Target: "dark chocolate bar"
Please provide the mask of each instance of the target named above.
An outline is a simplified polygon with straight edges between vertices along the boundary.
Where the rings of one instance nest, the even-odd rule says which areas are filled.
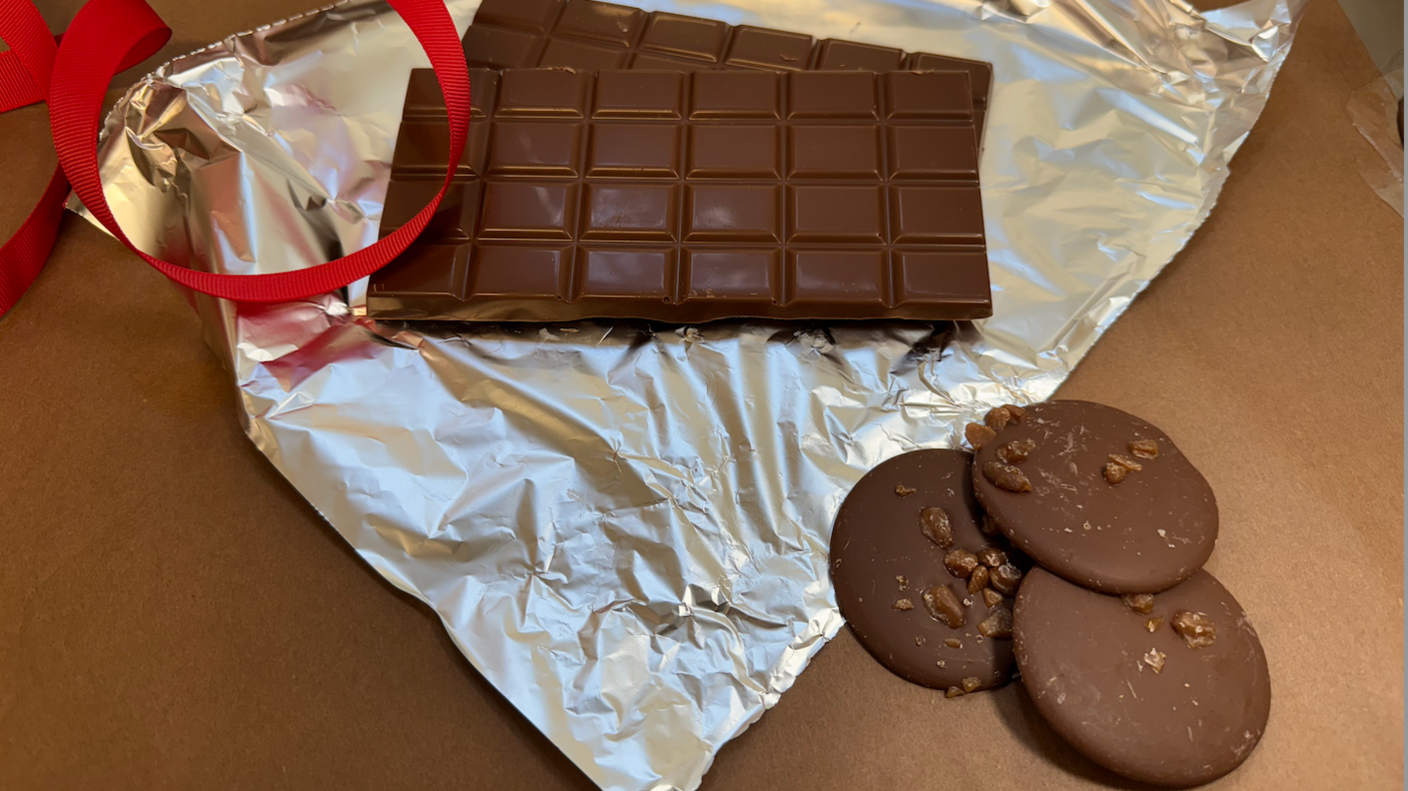
[[[659,12],[647,13],[641,9],[587,0],[484,0],[463,40],[469,66],[489,68],[562,67],[591,71],[615,69],[668,70],[764,69],[778,71],[835,70],[865,70],[880,73],[901,70],[968,71],[978,133],[981,140],[992,82],[992,67],[988,63],[838,40],[819,41],[807,35],[747,26],[734,27],[718,21]]]
[[[801,72],[739,71],[669,72],[532,69],[503,71],[472,70],[474,113],[469,144],[451,191],[426,235],[402,257],[372,278],[368,310],[377,317],[487,321],[558,321],[600,317],[646,319],[690,323],[735,317],[960,320],[990,316],[991,301],[968,74],[961,72]],[[382,227],[384,236],[411,219],[437,191],[447,166],[448,138],[443,100],[432,72],[419,70],[412,77]]]

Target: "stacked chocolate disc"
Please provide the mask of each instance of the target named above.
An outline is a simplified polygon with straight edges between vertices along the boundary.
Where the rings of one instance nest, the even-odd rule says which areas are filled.
[[[831,568],[839,605],[859,640],[876,659],[906,680],[943,690],[949,698],[996,687],[1019,675],[1039,712],[1054,729],[1091,760],[1129,778],[1169,786],[1190,786],[1216,779],[1239,766],[1259,742],[1270,712],[1270,681],[1260,641],[1236,599],[1203,568],[1219,533],[1217,504],[1209,484],[1162,431],[1135,416],[1091,402],[1055,401],[1026,407],[1000,407],[964,432],[974,451],[923,450],[888,461],[863,478],[841,507],[833,532]]]

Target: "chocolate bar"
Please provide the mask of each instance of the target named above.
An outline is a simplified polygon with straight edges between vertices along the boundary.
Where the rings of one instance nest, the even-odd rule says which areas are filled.
[[[453,189],[423,239],[371,280],[369,312],[383,318],[489,321],[558,321],[605,317],[692,323],[727,318],[967,320],[992,314],[968,74],[961,72],[802,72],[738,71],[668,72],[529,69],[504,71],[472,70],[473,123]],[[447,167],[448,139],[444,106],[433,72],[419,70],[412,77],[381,231],[385,236],[409,220],[435,195]]]
[[[965,71],[969,74],[977,129],[981,140],[992,82],[992,66],[983,62],[923,53],[907,54],[902,50],[839,40],[818,41],[811,36],[659,12],[647,13],[641,9],[587,0],[484,0],[462,42],[470,67],[494,68],[560,67],[591,71],[618,69],[649,70],[683,70],[760,69],[786,72],[813,70],[865,70],[880,73],[900,70]]]

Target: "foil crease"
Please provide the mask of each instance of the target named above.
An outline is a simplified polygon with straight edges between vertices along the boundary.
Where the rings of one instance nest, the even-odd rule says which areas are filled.
[[[346,294],[266,307],[197,299],[208,340],[231,367],[248,436],[376,571],[435,610],[467,659],[603,789],[695,789],[721,746],[769,709],[842,623],[827,574],[830,526],[844,494],[869,468],[901,452],[959,445],[961,426],[997,404],[1048,399],[1097,340],[1191,237],[1213,208],[1235,153],[1252,129],[1289,49],[1304,0],[1257,0],[1203,14],[1177,0],[651,0],[643,7],[991,61],[997,74],[981,171],[996,311],[993,319],[965,325],[726,323],[692,327],[591,323],[568,326],[406,325],[360,319]],[[109,116],[100,153],[106,194],[118,221],[144,250],[195,266],[231,273],[276,272],[323,262],[375,240],[409,69],[427,64],[404,23],[382,2],[349,2],[238,36],[167,64],[132,88]],[[478,0],[448,2],[461,29],[471,21]]]

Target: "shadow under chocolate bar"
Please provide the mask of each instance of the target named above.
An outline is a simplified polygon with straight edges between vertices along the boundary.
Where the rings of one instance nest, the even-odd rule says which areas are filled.
[[[468,148],[456,171],[454,186],[424,237],[371,281],[369,312],[380,318],[546,322],[608,317],[694,323],[728,318],[969,320],[992,315],[970,87],[966,72],[870,72],[670,71],[476,70],[471,71],[474,108]],[[444,105],[433,71],[421,70],[412,74],[381,231],[384,237],[411,219],[438,190],[447,166],[449,144]]]
[[[788,71],[825,70],[865,70],[880,73],[901,70],[968,72],[980,144],[992,83],[992,67],[989,63],[924,53],[907,54],[901,50],[839,40],[818,41],[811,36],[748,26],[733,26],[717,21],[586,0],[484,0],[463,40],[469,66],[489,68],[562,67],[593,71],[615,69],[690,71],[732,69]]]

